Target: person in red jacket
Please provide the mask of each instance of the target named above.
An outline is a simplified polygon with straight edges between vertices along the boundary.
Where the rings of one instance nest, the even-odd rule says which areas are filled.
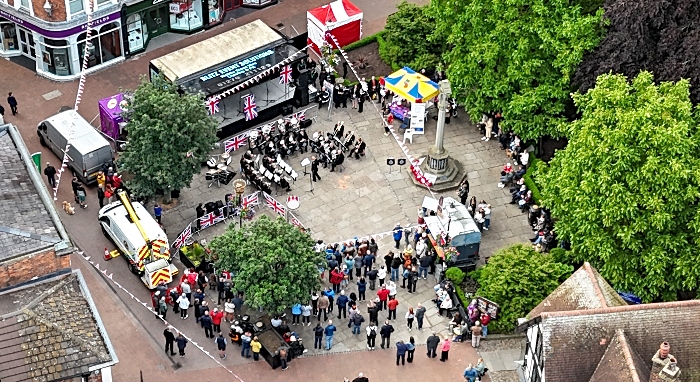
[[[482,313],[480,317],[480,321],[482,328],[482,338],[486,338],[488,331],[488,327],[487,327],[491,319],[490,315],[487,313]]]
[[[334,292],[339,293],[341,288],[340,285],[343,279],[344,275],[339,269],[338,266],[331,271],[330,276],[330,282],[332,283]]]
[[[392,298],[394,299],[389,300],[387,304],[389,312],[389,314],[388,319],[393,320],[391,319],[395,320],[396,318],[396,309],[399,304],[398,300],[396,298]]]
[[[224,312],[219,310],[218,308],[214,308],[213,312],[210,315],[211,320],[213,325],[213,329],[215,333],[217,333],[221,332],[221,328],[220,327],[222,319],[224,315]]]
[[[377,291],[377,295],[379,298],[379,305],[378,303],[379,310],[387,309],[387,302],[390,291],[385,287],[387,286],[383,284],[379,290]]]

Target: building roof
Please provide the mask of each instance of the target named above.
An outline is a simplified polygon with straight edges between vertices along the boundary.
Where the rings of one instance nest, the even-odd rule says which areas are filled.
[[[0,202],[2,206],[0,213],[0,262],[19,256],[51,247],[61,240],[47,208],[43,203],[36,186],[30,178],[29,171],[19,152],[15,143],[9,133],[9,125],[0,126]]]
[[[603,357],[599,363],[594,373],[589,382],[647,382],[649,379],[650,372],[637,352],[630,348],[623,330],[617,329],[615,335],[608,346]]]
[[[61,380],[86,374],[93,370],[94,366],[106,367],[116,363],[117,359],[111,344],[79,271],[75,270],[72,274],[62,276],[57,279],[33,284],[5,292],[0,297],[0,311],[13,313],[5,314],[0,322],[0,380],[7,382]]]
[[[586,262],[527,315],[529,319],[535,318],[545,312],[551,312],[577,310],[594,309],[616,306],[623,306],[627,304],[590,264]]]
[[[205,40],[152,60],[151,63],[161,71],[170,81],[175,81],[203,71],[264,47],[270,44],[284,41],[281,35],[260,20],[257,20],[231,30],[209,38]]]
[[[682,372],[680,376],[680,382],[688,382],[700,380],[700,336],[700,328],[697,323],[697,319],[700,315],[700,300],[690,300],[677,302],[619,306],[587,310],[577,310],[558,312],[545,312],[540,315],[546,380],[550,382],[589,382],[596,372],[610,345],[619,331],[623,331],[629,349],[637,352],[641,359],[632,362],[637,370],[651,370],[652,358],[663,341],[671,343],[671,352],[678,361],[678,366]],[[608,379],[607,381],[627,381],[624,379]]]

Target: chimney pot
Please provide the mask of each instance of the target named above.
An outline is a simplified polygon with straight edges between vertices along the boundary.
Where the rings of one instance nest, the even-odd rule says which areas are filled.
[[[659,349],[659,358],[663,360],[664,359],[666,359],[670,351],[670,344],[667,342],[662,342]]]

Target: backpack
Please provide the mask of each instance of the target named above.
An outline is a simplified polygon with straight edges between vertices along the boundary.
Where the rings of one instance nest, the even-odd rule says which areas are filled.
[[[216,342],[218,346],[225,346],[225,338],[220,336],[216,338]]]
[[[370,337],[376,337],[377,334],[375,329],[371,329],[370,332]]]

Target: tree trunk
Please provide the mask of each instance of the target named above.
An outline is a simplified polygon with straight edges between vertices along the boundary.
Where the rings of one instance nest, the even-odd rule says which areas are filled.
[[[163,204],[171,204],[172,202],[171,191],[170,187],[167,187],[164,193]]]

